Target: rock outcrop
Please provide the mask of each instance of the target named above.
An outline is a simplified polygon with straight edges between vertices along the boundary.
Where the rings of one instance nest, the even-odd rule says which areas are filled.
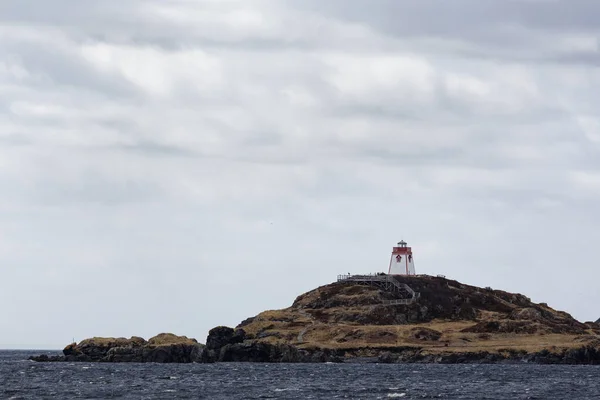
[[[142,337],[120,338],[94,338],[86,339],[78,343],[73,343],[65,347],[62,356],[51,356],[43,355],[30,358],[35,361],[68,361],[97,362],[137,362],[144,363],[148,362],[165,363],[187,363],[199,361],[204,347],[194,339],[190,339],[184,336],[178,336],[167,333],[162,333],[146,341]]]
[[[235,329],[221,326],[212,329],[207,338],[207,343],[200,360],[205,363],[224,362],[310,362],[341,361],[341,357],[337,357],[334,353],[329,350],[321,351],[311,351],[287,344],[275,344],[253,340],[246,340],[246,332],[242,329]]]

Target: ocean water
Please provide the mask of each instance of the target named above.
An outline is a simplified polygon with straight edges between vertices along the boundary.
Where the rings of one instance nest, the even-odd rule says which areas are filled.
[[[35,399],[39,398],[82,399],[356,399],[600,399],[600,366],[514,365],[446,365],[352,364],[256,364],[244,363],[206,364],[105,364],[83,363],[34,363],[26,358],[41,352],[11,351],[0,351],[0,399]]]

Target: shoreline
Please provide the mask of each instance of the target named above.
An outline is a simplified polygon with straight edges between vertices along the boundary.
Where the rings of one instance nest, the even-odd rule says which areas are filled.
[[[177,345],[163,346],[157,351],[164,356],[157,356],[156,349],[147,350],[131,348],[87,349],[98,356],[94,358],[82,353],[77,353],[32,356],[27,359],[38,362],[65,362],[132,363],[198,363],[202,364],[225,363],[298,363],[397,364],[542,364],[565,365],[600,365],[600,350],[594,346],[588,345],[567,349],[543,350],[531,353],[521,350],[507,349],[501,352],[488,352],[484,351],[472,352],[449,352],[433,354],[422,348],[396,348],[313,349],[308,350],[286,345],[267,345],[263,343],[255,342],[250,343],[226,344],[222,347],[210,349],[200,344],[188,348]],[[121,358],[115,358],[113,354],[121,354]]]

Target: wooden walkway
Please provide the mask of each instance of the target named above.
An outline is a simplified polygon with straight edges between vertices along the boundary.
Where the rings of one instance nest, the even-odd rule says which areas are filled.
[[[340,283],[344,283],[349,282],[374,286],[395,294],[402,298],[391,300],[384,300],[383,305],[408,305],[417,301],[420,297],[420,293],[416,292],[406,284],[399,282],[390,275],[383,274],[381,275],[338,275],[337,282]]]

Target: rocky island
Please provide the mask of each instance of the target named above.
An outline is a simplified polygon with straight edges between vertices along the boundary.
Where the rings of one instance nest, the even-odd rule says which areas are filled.
[[[97,337],[86,339],[78,343],[72,343],[65,347],[61,356],[53,356],[43,355],[32,357],[30,359],[43,362],[53,361],[84,362],[147,362],[170,363],[182,363],[198,361],[205,346],[193,339],[168,333],[162,333],[147,340],[140,337],[122,338],[107,338]]]
[[[482,363],[515,362],[580,364],[600,364],[600,324],[596,322],[579,322],[566,312],[556,310],[544,303],[536,304],[524,295],[467,285],[444,277],[375,274],[341,278],[336,282],[318,288],[298,296],[291,306],[285,309],[266,311],[245,320],[234,328],[221,326],[210,330],[205,346],[184,336],[161,334],[147,341],[141,338],[122,339],[94,338],[66,346],[61,357],[40,356],[31,358],[37,361],[172,362],[357,362]]]

